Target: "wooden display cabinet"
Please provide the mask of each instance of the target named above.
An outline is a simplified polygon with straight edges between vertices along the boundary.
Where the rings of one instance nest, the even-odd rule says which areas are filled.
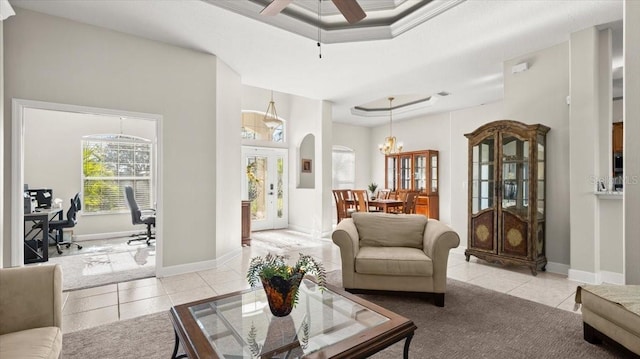
[[[547,263],[545,252],[545,232],[546,134],[550,128],[540,124],[529,125],[514,121],[504,120],[486,124],[466,136],[469,142],[468,155],[468,242],[465,254],[467,262],[471,255],[492,262],[504,264],[528,266],[534,276],[540,270],[544,271]]]
[[[438,151],[434,150],[419,150],[421,151],[404,152],[385,156],[385,187],[394,192],[399,191],[418,191],[420,194],[416,203],[416,213],[422,214],[434,219],[439,219],[439,199],[438,192],[439,188],[438,157]]]
[[[623,122],[617,122],[612,124],[612,152],[615,153],[622,153],[623,151]]]

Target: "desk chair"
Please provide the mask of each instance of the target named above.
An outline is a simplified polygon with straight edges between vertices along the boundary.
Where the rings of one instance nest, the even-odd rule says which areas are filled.
[[[65,245],[68,249],[72,244],[77,246],[79,250],[83,247],[76,243],[70,241],[63,241],[63,229],[68,228],[73,228],[77,223],[77,214],[81,209],[82,207],[79,193],[77,193],[70,201],[71,202],[69,210],[67,211],[65,220],[53,220],[49,222],[49,238],[55,241],[58,254],[62,254],[61,245]],[[55,236],[51,235],[55,231]]]
[[[151,226],[155,227],[155,210],[151,209],[143,211],[148,212],[152,212],[152,214],[143,214],[138,205],[135,199],[133,189],[131,186],[125,186],[125,196],[127,205],[131,212],[132,222],[133,225],[138,225],[142,224],[146,225],[146,233],[141,235],[132,235],[136,238],[131,239],[126,243],[129,244],[134,241],[140,241],[145,240],[148,246],[150,242],[155,237],[151,230]]]

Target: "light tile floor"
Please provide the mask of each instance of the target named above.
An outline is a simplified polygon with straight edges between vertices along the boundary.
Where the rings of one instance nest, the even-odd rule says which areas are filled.
[[[285,230],[254,233],[251,247],[242,247],[242,253],[216,268],[197,272],[162,278],[148,278],[63,293],[63,332],[71,332],[148,314],[169,310],[171,306],[243,289],[249,288],[245,276],[246,270],[252,257],[270,252],[289,255],[294,260],[300,252],[311,255],[323,262],[327,271],[340,269],[340,251],[329,239],[314,239],[304,234]],[[579,283],[568,280],[565,276],[543,272],[534,277],[527,268],[505,267],[490,264],[473,258],[466,263],[463,251],[458,248],[450,253],[448,265],[448,274],[450,278],[566,310],[573,310],[575,290]]]

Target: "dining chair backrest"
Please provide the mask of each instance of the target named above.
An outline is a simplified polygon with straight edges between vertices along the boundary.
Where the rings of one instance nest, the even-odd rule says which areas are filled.
[[[389,196],[391,192],[389,189],[382,189],[378,191],[378,193],[377,197],[381,199],[389,199]]]
[[[341,189],[339,190],[333,190],[333,194],[336,205],[337,217],[337,223],[340,223],[341,220],[348,217],[348,212],[347,207],[348,209],[347,201],[349,198],[349,194],[350,190],[346,189]]]
[[[406,214],[416,214],[415,210],[417,199],[419,192],[418,192],[410,191],[412,192],[407,192],[405,202],[404,200],[403,208],[403,212]]]
[[[397,200],[406,201],[406,199],[407,193],[410,191],[404,190],[398,190],[397,193]]]
[[[368,203],[367,190],[352,190],[351,192],[353,196],[353,198],[356,204],[356,211],[359,212],[368,212]]]

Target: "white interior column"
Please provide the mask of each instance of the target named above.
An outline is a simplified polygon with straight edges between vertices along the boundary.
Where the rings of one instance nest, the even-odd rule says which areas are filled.
[[[4,114],[4,78],[3,57],[4,59],[3,50],[3,21],[0,21],[0,114]],[[4,268],[4,247],[5,243],[4,236],[4,215],[3,215],[4,199],[3,194],[0,198],[0,268]],[[0,173],[0,193],[4,193],[4,125],[0,125],[0,168],[3,170]],[[0,123],[4,124],[4,119]]]
[[[575,280],[591,283],[599,283],[599,246],[597,232],[597,200],[594,194],[595,185],[593,180],[597,173],[598,142],[598,31],[594,26],[570,35],[570,114],[569,118],[570,134],[570,247],[570,263],[569,278]]]
[[[626,0],[624,4],[624,86],[623,94],[624,98],[624,151],[623,164],[625,181],[624,186],[624,228],[625,250],[625,276],[626,284],[640,284],[640,150],[640,91],[640,1],[632,1]]]

